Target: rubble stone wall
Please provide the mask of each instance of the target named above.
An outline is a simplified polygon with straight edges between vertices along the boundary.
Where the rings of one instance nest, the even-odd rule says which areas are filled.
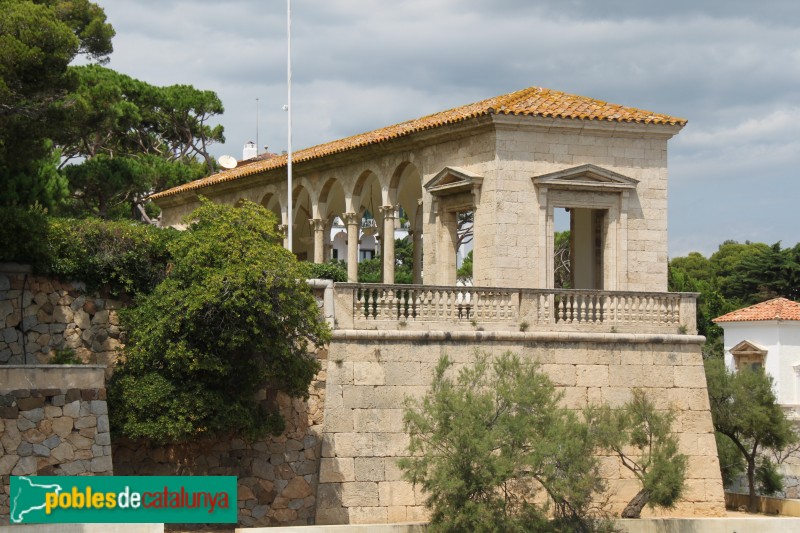
[[[104,375],[105,366],[97,365],[0,365],[0,525],[9,523],[9,500],[10,476],[33,475],[109,475],[113,474],[112,455]]]
[[[116,475],[234,475],[238,477],[239,526],[309,525],[314,523],[317,503],[316,499],[322,436],[326,373],[323,369],[309,388],[309,400],[293,399],[281,393],[273,394],[262,391],[261,400],[277,406],[286,422],[286,429],[282,435],[249,442],[239,438],[206,440],[185,445],[153,446],[146,442],[115,439],[114,448]],[[320,350],[318,356],[325,368],[326,351]]]
[[[0,364],[48,364],[57,350],[69,349],[85,363],[106,365],[113,362],[117,348],[121,346],[121,333],[117,311],[123,305],[119,301],[85,294],[85,286],[79,282],[66,282],[32,274],[24,265],[0,265]]]

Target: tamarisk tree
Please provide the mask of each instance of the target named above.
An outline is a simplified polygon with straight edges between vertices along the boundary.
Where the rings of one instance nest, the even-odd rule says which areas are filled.
[[[643,486],[621,513],[622,518],[639,518],[645,505],[669,508],[673,506],[682,493],[687,464],[686,456],[678,452],[678,441],[671,428],[674,416],[673,411],[659,412],[641,389],[633,389],[631,400],[619,409],[612,409],[607,405],[586,408],[586,418],[596,431],[599,445],[617,456],[624,467],[631,471]]]

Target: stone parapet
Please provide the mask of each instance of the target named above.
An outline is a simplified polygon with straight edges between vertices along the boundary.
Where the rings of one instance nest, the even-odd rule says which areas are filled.
[[[669,293],[614,291],[531,289],[480,287],[336,283],[335,288],[335,323],[341,329],[457,331],[461,330],[573,332],[627,332],[696,334],[696,293]]]

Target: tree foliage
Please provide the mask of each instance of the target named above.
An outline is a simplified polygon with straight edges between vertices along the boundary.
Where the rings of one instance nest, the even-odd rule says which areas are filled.
[[[475,364],[462,367],[454,378],[453,362],[443,355],[435,371],[431,389],[421,400],[407,399],[404,419],[405,427],[410,436],[409,457],[399,461],[406,479],[421,486],[427,496],[426,504],[432,511],[430,528],[434,531],[592,531],[603,525],[590,519],[593,509],[592,500],[603,488],[594,451],[594,443],[589,426],[580,422],[573,412],[559,407],[560,394],[549,379],[536,365],[524,362],[516,355],[506,353],[491,362],[485,354],[478,355]],[[549,509],[556,520],[548,522],[546,518]],[[544,507],[540,506],[538,496],[547,501]]]
[[[745,460],[750,499],[750,512],[756,512],[758,508],[756,493],[757,475],[768,490],[775,490],[775,468],[768,464],[769,460],[761,455],[765,449],[781,449],[794,442],[796,437],[775,398],[772,378],[762,370],[745,367],[736,372],[730,372],[719,358],[706,361],[705,366],[712,417],[715,430],[726,438],[730,440]]]
[[[157,442],[177,442],[205,436],[237,432],[248,437],[279,433],[284,427],[276,406],[256,403],[255,393],[266,385],[295,397],[305,397],[319,364],[309,349],[327,341],[329,333],[306,282],[307,269],[281,246],[282,236],[276,232],[274,214],[249,201],[236,208],[205,202],[190,217],[191,225],[168,246],[174,262],[169,276],[149,294],[139,298],[135,307],[122,315],[129,341],[111,381],[110,396],[113,428],[133,438],[145,437]]]
[[[617,456],[624,467],[631,471],[643,486],[622,511],[622,518],[639,518],[644,506],[672,508],[682,494],[687,465],[686,455],[678,453],[678,438],[672,431],[673,411],[659,412],[641,389],[633,389],[631,400],[619,409],[611,409],[608,405],[587,408],[585,417],[597,431],[600,445]]]
[[[145,194],[190,181],[216,169],[216,163],[208,152],[210,144],[224,140],[222,126],[210,124],[224,109],[216,94],[185,85],[156,87],[101,66],[113,50],[111,42],[114,32],[101,7],[86,0],[0,0],[0,130],[0,196],[4,205],[28,206],[37,203],[57,214],[112,218],[147,216],[143,207],[134,208]],[[78,54],[101,64],[69,66]]]
[[[554,287],[566,289],[572,288],[572,276],[570,231],[566,230],[559,232],[555,232],[554,239]]]
[[[77,83],[68,66],[77,55],[84,54],[92,60],[103,60],[112,50],[111,40],[115,31],[106,21],[104,11],[94,3],[83,0],[70,1],[60,0],[31,1],[21,0],[0,0],[0,87],[0,194],[3,204],[27,206],[38,202],[46,207],[55,207],[66,195],[65,179],[56,172],[53,163],[59,159],[50,140],[63,123],[56,106]]]
[[[672,259],[669,266],[669,290],[674,291],[700,293],[697,312],[698,332],[707,338],[703,351],[705,357],[723,357],[722,328],[712,323],[713,319],[734,310],[779,296],[797,300],[800,296],[800,243],[791,248],[782,248],[779,242],[771,246],[761,243],[726,241],[708,259],[695,251],[686,256]]]

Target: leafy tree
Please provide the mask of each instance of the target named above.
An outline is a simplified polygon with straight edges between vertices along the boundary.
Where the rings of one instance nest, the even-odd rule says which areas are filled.
[[[413,243],[407,238],[395,240],[395,283],[400,284],[410,284],[413,280]],[[358,281],[361,283],[382,283],[382,257],[376,257],[371,259],[365,259],[359,262],[358,267]]]
[[[756,492],[757,469],[762,451],[766,449],[780,449],[792,443],[796,438],[774,395],[772,378],[761,370],[756,370],[745,367],[734,373],[727,370],[720,359],[706,360],[705,365],[712,416],[715,430],[730,440],[745,460],[750,499],[749,508],[751,512],[756,512],[758,508]],[[761,468],[761,479],[774,487],[774,468],[764,464],[762,457]]]
[[[358,281],[361,283],[380,283],[382,278],[382,259],[379,257],[369,259],[364,259],[358,263]]]
[[[672,431],[674,412],[659,412],[641,389],[634,389],[632,397],[622,408],[614,410],[607,405],[599,407],[591,407],[586,410],[586,418],[597,431],[600,445],[614,453],[620,460],[623,466],[632,472],[643,486],[621,513],[622,518],[639,518],[645,505],[656,507],[672,508],[682,494],[687,465],[686,455],[678,453],[678,438]]]
[[[255,393],[266,385],[295,397],[307,397],[309,385],[320,365],[308,349],[328,341],[329,333],[306,282],[307,268],[281,246],[282,236],[276,232],[274,214],[256,204],[245,201],[238,209],[205,201],[189,218],[192,224],[169,245],[174,262],[169,276],[121,317],[128,332],[128,344],[111,380],[109,397],[114,429],[133,438],[147,438],[157,442],[179,442],[209,435],[221,435],[237,432],[249,437],[281,432],[284,424],[275,406],[255,402]]]
[[[406,236],[404,239],[395,239],[395,283],[400,284],[411,284],[413,281],[413,241]]]
[[[38,202],[46,207],[55,207],[65,195],[65,180],[53,171],[53,146],[47,139],[63,125],[62,118],[55,105],[75,86],[75,78],[68,69],[69,64],[79,53],[95,60],[102,60],[111,52],[114,30],[106,21],[104,11],[95,4],[84,0],[52,0],[46,1],[0,0],[0,87],[0,192],[4,205],[31,205]]]
[[[769,247],[758,249],[755,253],[745,256],[736,266],[729,282],[730,291],[744,302],[750,304],[781,296],[791,299],[800,299],[800,247],[782,249],[779,241]]]
[[[431,389],[421,400],[407,399],[404,422],[410,436],[409,457],[399,462],[406,479],[421,486],[427,495],[426,505],[432,510],[431,531],[592,531],[603,526],[588,517],[593,511],[592,497],[603,489],[589,426],[580,422],[573,412],[559,407],[560,394],[549,379],[536,365],[524,362],[516,355],[507,353],[490,362],[485,354],[477,356],[476,364],[463,367],[453,379],[453,362],[443,355],[435,371]],[[548,503],[542,508],[538,503],[537,496],[544,496]],[[551,524],[545,519],[550,508],[555,519]]]
[[[71,67],[78,80],[78,86],[61,105],[65,126],[55,135],[64,153],[64,163],[79,158],[84,162],[64,167],[73,197],[67,212],[90,214],[106,218],[138,216],[134,209],[148,192],[158,191],[196,179],[215,169],[215,162],[208,152],[210,144],[224,140],[222,126],[211,127],[205,122],[223,111],[222,104],[214,92],[197,90],[189,86],[156,87],[98,65]]]
[[[726,487],[730,487],[746,469],[744,459],[738,448],[734,444],[727,436],[715,431],[715,438],[723,484]]]

